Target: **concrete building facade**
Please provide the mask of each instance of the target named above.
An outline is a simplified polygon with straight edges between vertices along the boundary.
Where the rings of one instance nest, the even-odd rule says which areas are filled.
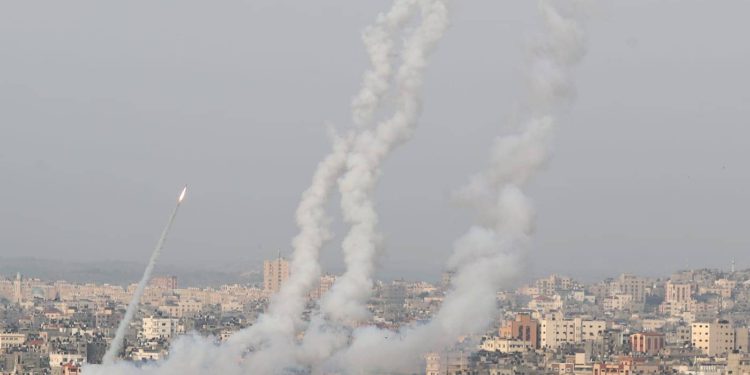
[[[555,348],[566,343],[579,343],[587,341],[594,341],[602,338],[607,327],[606,321],[581,319],[583,318],[565,319],[562,313],[557,313],[547,314],[540,322],[540,347],[545,348]]]
[[[264,261],[264,290],[268,293],[275,293],[279,291],[282,285],[289,277],[290,272],[289,269],[289,262],[280,256],[277,259]]]
[[[521,340],[529,343],[532,347],[536,349],[540,347],[540,337],[539,333],[540,327],[539,321],[533,318],[528,314],[517,314],[514,320],[510,321],[499,330],[500,337],[504,338]]]
[[[648,332],[637,333],[630,336],[631,352],[653,355],[658,354],[665,345],[665,337],[664,333]]]
[[[161,338],[168,339],[175,335],[178,331],[178,319],[154,317],[145,317],[142,322],[142,334],[144,339],[148,340],[152,340]]]
[[[692,337],[691,342],[694,347],[700,349],[705,354],[712,356],[722,354],[731,353],[735,348],[735,330],[732,324],[725,320],[719,320],[711,323],[701,322],[692,323],[691,327]]]

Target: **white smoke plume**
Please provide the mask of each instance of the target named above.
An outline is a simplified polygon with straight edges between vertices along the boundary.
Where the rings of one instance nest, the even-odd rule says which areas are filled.
[[[87,374],[142,374],[165,375],[213,373],[230,375],[292,373],[394,373],[414,371],[425,351],[439,349],[456,341],[459,336],[484,332],[496,312],[496,292],[520,271],[533,229],[534,215],[531,203],[523,191],[529,180],[546,162],[555,121],[553,116],[572,102],[574,92],[571,79],[571,69],[583,56],[584,39],[575,7],[560,8],[571,3],[563,0],[541,1],[539,7],[546,28],[542,39],[532,48],[529,64],[529,91],[527,120],[518,124],[518,133],[498,138],[493,145],[487,170],[473,177],[459,195],[476,208],[479,222],[457,241],[447,266],[457,271],[450,291],[437,315],[427,324],[408,327],[397,332],[368,327],[352,330],[346,325],[366,317],[365,303],[370,296],[377,244],[377,218],[371,196],[380,173],[380,165],[394,147],[409,139],[420,111],[419,95],[427,56],[447,26],[446,0],[414,0],[421,10],[422,22],[404,43],[403,61],[394,78],[388,77],[392,70],[379,65],[391,45],[382,49],[368,47],[373,67],[365,76],[363,90],[353,101],[354,124],[365,125],[372,120],[381,100],[390,91],[382,83],[396,80],[396,113],[372,130],[365,129],[334,139],[334,151],[320,165],[298,211],[300,234],[295,240],[295,255],[307,268],[298,271],[300,279],[286,288],[272,303],[268,313],[254,327],[227,343],[219,345],[206,338],[189,334],[173,343],[168,360],[138,367],[125,362],[86,368]],[[330,237],[324,207],[330,191],[344,167],[347,173],[338,180],[345,220],[351,228],[343,244],[347,270],[322,302],[322,314],[313,317],[300,344],[295,337],[300,325],[299,314],[304,308],[304,296],[320,274],[319,247]],[[378,40],[378,34],[369,29],[363,39]],[[376,25],[391,25],[380,16]]]
[[[280,358],[294,346],[295,332],[305,305],[307,294],[320,278],[319,252],[324,243],[331,237],[325,207],[332,189],[344,166],[355,132],[348,132],[346,136],[339,136],[332,131],[333,151],[318,165],[311,185],[305,192],[297,210],[296,219],[300,232],[293,241],[293,253],[291,267],[291,276],[282,289],[271,301],[268,312],[260,317],[258,322],[250,328],[233,336],[227,344],[222,346],[222,350],[212,350],[213,344],[194,336],[178,340],[174,346],[171,358],[176,358],[178,353],[191,359],[186,369],[195,369],[195,363],[216,365],[216,361],[233,364],[224,369],[225,373],[242,373],[242,366],[237,363],[239,358],[248,347],[257,351],[245,362],[257,373],[265,373],[278,370],[277,365],[288,367],[289,358]],[[413,16],[417,0],[395,0],[391,9],[386,13],[379,15],[375,24],[367,28],[362,35],[372,67],[365,73],[361,90],[352,101],[352,113],[355,124],[361,128],[370,122],[389,88],[393,70],[391,66],[397,37]],[[174,360],[169,360],[155,368],[143,367],[142,371],[153,371],[157,373],[172,373],[167,369],[177,368]],[[124,369],[131,368],[126,364],[119,364]],[[309,337],[315,336],[312,329]],[[204,353],[212,353],[209,357]]]
[[[128,306],[125,314],[119,325],[114,338],[109,348],[102,359],[105,364],[110,364],[115,360],[123,346],[124,337],[137,309],[146,287],[151,278],[152,273],[166,240],[167,236],[177,214],[179,208],[185,196],[187,186],[181,192],[178,198],[177,203],[171,214],[167,223],[153,251],[142,278],[139,282],[132,298]]]
[[[296,212],[296,221],[300,232],[293,240],[293,250],[290,277],[277,295],[273,296],[267,313],[262,315],[254,326],[234,336],[231,340],[233,344],[258,346],[267,340],[277,341],[273,345],[288,345],[292,341],[307,299],[307,295],[321,276],[319,257],[320,250],[326,241],[330,239],[329,219],[324,210],[337,179],[342,173],[356,131],[350,131],[344,136],[339,136],[331,129],[330,134],[333,141],[333,150],[316,168],[311,186],[305,191]],[[361,89],[352,101],[352,114],[358,125],[365,126],[380,106],[382,98],[390,87],[393,47],[396,43],[396,39],[406,24],[413,16],[416,0],[395,0],[389,11],[378,15],[375,23],[367,28],[363,34],[363,40],[372,66],[364,75]]]
[[[442,0],[419,0],[415,1],[396,1],[392,10],[384,16],[380,16],[376,25],[389,24],[388,30],[395,31],[411,18],[410,8],[417,4],[421,10],[421,23],[404,43],[402,62],[395,78],[396,101],[397,109],[389,119],[378,124],[374,130],[361,129],[351,141],[351,148],[346,155],[346,173],[339,182],[343,206],[352,201],[352,194],[356,197],[351,205],[356,204],[364,208],[344,209],[344,218],[350,223],[352,210],[367,209],[374,214],[371,194],[376,179],[364,180],[360,177],[365,168],[375,174],[379,172],[379,165],[395,145],[408,139],[419,113],[419,97],[427,56],[447,28],[447,10]],[[271,336],[248,359],[254,369],[269,372],[277,372],[279,366],[290,363],[298,363],[304,367],[314,366],[317,362],[331,354],[335,349],[345,344],[348,332],[332,325],[320,317],[316,317],[307,332],[302,347],[298,347],[294,340],[294,328],[288,324],[285,336]],[[326,317],[332,317],[336,320],[347,315],[334,315],[352,306],[362,311],[372,285],[371,279],[372,266],[363,274],[361,266],[366,262],[373,263],[374,252],[369,252],[353,264],[347,259],[347,271],[334,285],[331,292],[321,304]],[[371,98],[379,102],[390,84],[386,79],[391,68],[382,63],[372,63],[381,74],[377,75],[381,80],[371,79],[372,74],[366,73],[362,92],[357,97],[368,97],[362,93],[375,91],[373,87],[382,95]],[[358,234],[354,228],[370,227],[372,236],[356,238],[374,244],[374,227],[377,220],[369,220],[362,225],[353,227],[353,233]],[[365,115],[372,116],[376,108],[370,107],[364,108],[355,104],[353,111],[355,117]],[[377,29],[369,28],[364,39],[366,44],[370,44],[376,39],[379,45],[390,45],[381,38],[366,37]],[[351,255],[354,251],[351,245],[352,237],[352,231],[344,242],[344,252]],[[351,291],[362,296],[343,307],[339,299],[348,300]],[[364,275],[369,281],[352,285],[352,274]],[[344,188],[344,181],[350,179],[356,186],[354,190]],[[363,158],[370,160],[368,164],[357,163]],[[277,302],[287,298],[282,291]],[[367,50],[381,51],[385,48],[375,49],[370,45]],[[310,257],[304,265],[317,260]],[[261,321],[256,325],[262,327],[267,326]],[[272,314],[263,318],[274,319]],[[386,54],[381,52],[380,57],[385,58]],[[369,197],[360,197],[365,192]],[[374,33],[383,36],[382,32]]]
[[[363,42],[368,53],[371,67],[364,74],[362,87],[358,94],[352,99],[352,114],[354,123],[359,126],[369,125],[372,121],[376,111],[380,106],[383,98],[390,88],[393,71],[392,61],[396,42],[395,37],[407,21],[411,19],[415,4],[417,0],[396,0],[389,12],[378,15],[376,22],[365,29],[362,36]]]
[[[489,169],[471,179],[471,183],[461,191],[462,197],[477,207],[480,221],[456,242],[454,253],[448,263],[449,268],[457,270],[451,290],[436,316],[429,323],[395,332],[368,327],[354,331],[351,345],[335,355],[326,365],[326,369],[349,373],[365,368],[372,372],[389,373],[414,370],[424,352],[439,349],[456,341],[459,336],[482,333],[492,321],[496,312],[496,293],[522,270],[522,259],[528,247],[533,227],[534,208],[522,189],[548,158],[549,143],[554,127],[554,114],[572,101],[574,93],[571,78],[571,69],[582,58],[584,51],[584,33],[577,19],[578,4],[550,0],[540,2],[539,8],[545,27],[544,37],[532,48],[529,72],[530,91],[528,120],[520,125],[518,133],[498,138],[492,146]],[[561,3],[574,6],[561,9]]]
[[[273,337],[281,336],[287,339],[292,339],[306,304],[307,294],[319,280],[321,273],[319,258],[320,249],[331,237],[329,226],[329,219],[325,212],[325,208],[336,180],[341,173],[351,142],[351,136],[341,137],[331,131],[331,137],[333,141],[333,150],[318,165],[313,177],[311,186],[304,192],[296,213],[296,220],[300,232],[293,240],[293,249],[290,277],[284,284],[278,294],[272,296],[268,309],[253,326],[231,337],[231,343],[239,346],[258,345],[263,341]]]
[[[370,296],[378,243],[377,225],[378,219],[373,200],[373,192],[381,172],[381,165],[394,148],[411,138],[421,110],[421,92],[428,57],[449,26],[448,9],[444,0],[419,0],[422,22],[404,43],[402,63],[396,75],[396,108],[392,116],[377,125],[374,131],[362,131],[354,141],[346,162],[348,168],[339,181],[339,189],[342,195],[341,204],[344,221],[351,227],[342,244],[347,270],[335,283],[321,303],[321,308],[326,317],[339,322],[349,322],[361,320],[367,317],[366,303]]]

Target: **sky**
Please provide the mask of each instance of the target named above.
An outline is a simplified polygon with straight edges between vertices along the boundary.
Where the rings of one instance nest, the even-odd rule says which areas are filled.
[[[298,0],[152,1],[105,2],[76,0],[63,2],[0,2],[0,255],[81,261],[120,260],[146,262],[183,184],[191,186],[161,260],[165,264],[198,268],[257,262],[291,250],[290,240],[297,233],[292,214],[317,162],[331,149],[323,126],[328,122],[343,130],[351,125],[349,104],[367,64],[360,37],[362,29],[390,5],[390,1]],[[560,118],[552,161],[530,187],[538,218],[527,274],[532,277],[554,272],[589,280],[627,272],[643,275],[665,275],[676,269],[692,267],[728,268],[733,257],[739,268],[749,267],[750,155],[750,86],[749,1],[715,1],[617,0],[597,3],[588,18],[588,54],[575,71],[578,99]],[[471,223],[471,216],[452,197],[471,175],[483,169],[493,137],[507,133],[523,99],[525,49],[539,27],[534,1],[461,0],[453,3],[452,26],[431,59],[426,78],[423,113],[416,136],[388,159],[376,196],[385,246],[379,276],[437,279],[456,239]],[[338,221],[335,238],[323,252],[325,269],[341,272],[340,241],[346,230]],[[330,211],[338,214],[336,197]]]

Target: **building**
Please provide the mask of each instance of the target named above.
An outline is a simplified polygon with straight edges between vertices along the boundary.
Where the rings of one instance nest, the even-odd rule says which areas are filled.
[[[131,354],[131,359],[136,362],[151,361],[157,361],[163,359],[165,356],[165,350],[160,349],[146,348],[139,348]]]
[[[564,343],[575,343],[575,325],[571,320],[563,318],[562,314],[558,313],[553,314],[548,314],[545,318],[540,321],[540,346],[543,348],[555,348]]]
[[[508,353],[520,353],[528,351],[532,348],[529,341],[511,338],[490,337],[492,338],[485,338],[480,345],[481,350],[493,352]]]
[[[192,299],[186,300],[175,303],[169,303],[158,307],[158,311],[165,315],[169,317],[177,318],[181,318],[191,316],[201,311],[203,307],[203,303]]]
[[[648,283],[647,279],[628,274],[622,274],[617,281],[617,289],[620,294],[626,294],[632,296],[632,301],[637,304],[642,304],[645,302],[646,292],[646,288]]]
[[[553,274],[547,278],[540,279],[535,282],[535,286],[539,294],[544,295],[550,296],[555,294],[559,290],[568,290],[572,289],[575,283],[572,278],[556,275]]]
[[[727,374],[746,374],[750,373],[750,358],[747,354],[743,353],[730,353],[727,358],[727,362],[726,371]]]
[[[668,331],[665,337],[667,344],[678,345],[683,346],[692,343],[691,326],[689,325],[677,325],[670,331]]]
[[[72,363],[68,363],[62,366],[62,375],[77,375],[81,374],[81,366]]]
[[[22,288],[22,278],[20,273],[16,273],[16,278],[14,282],[14,301],[15,303],[20,305],[23,301]]]
[[[142,335],[145,340],[153,340],[162,338],[165,339],[169,339],[177,333],[178,333],[178,319],[155,317],[145,317],[142,322]]]
[[[665,336],[663,333],[649,332],[641,333],[632,334],[630,337],[631,350],[635,353],[639,353],[651,355],[657,355],[665,345]]]
[[[683,316],[685,312],[689,312],[694,304],[694,301],[692,297],[695,289],[691,283],[680,281],[673,281],[671,280],[666,283],[665,290],[665,297],[664,301],[659,308],[660,312],[675,317]]]
[[[441,276],[441,286],[444,290],[448,290],[451,286],[453,277],[455,276],[455,271],[450,270],[448,271],[444,271]]]
[[[59,352],[57,353],[49,353],[49,364],[51,369],[61,369],[67,365],[73,365],[77,367],[81,366],[86,362],[86,358],[84,354],[74,353]],[[58,370],[61,372],[63,370]]]
[[[406,298],[406,287],[404,281],[393,281],[382,286],[381,293],[382,300],[383,318],[387,321],[396,322],[401,320],[404,316],[406,312],[405,306]]]
[[[527,305],[528,309],[533,310],[539,312],[549,312],[559,310],[563,308],[563,301],[560,295],[547,296],[543,295],[538,295],[533,298],[529,301]]]
[[[310,299],[315,300],[319,300],[322,296],[328,292],[337,278],[333,275],[326,275],[322,275],[318,284],[317,287],[310,291],[309,295]]]
[[[153,277],[149,285],[154,288],[172,291],[172,290],[177,289],[177,276],[159,276],[157,277]]]
[[[23,345],[26,340],[26,335],[22,333],[0,333],[0,350],[6,350],[13,347],[19,347]]]
[[[603,338],[607,326],[605,321],[582,319],[584,318],[565,319],[562,313],[556,312],[557,313],[548,314],[540,322],[540,348],[556,348],[561,345],[566,343],[573,344],[599,340]]]
[[[593,375],[615,375],[646,374],[659,375],[669,373],[659,362],[647,362],[643,359],[624,356],[625,357],[619,357],[616,361],[595,363],[593,365]]]
[[[735,341],[735,330],[732,324],[725,320],[720,320],[710,323],[702,322],[692,323],[691,327],[692,337],[691,342],[694,347],[702,350],[704,354],[712,356],[721,354],[730,353],[734,350],[736,345]]]
[[[747,327],[736,327],[735,330],[735,351],[742,353],[750,353],[750,332]]]
[[[440,375],[444,374],[445,367],[441,361],[441,356],[435,352],[431,352],[425,355],[426,368],[425,375]]]
[[[279,291],[282,285],[289,277],[289,262],[279,255],[278,259],[272,260],[268,260],[264,261],[264,290],[268,293],[275,293]]]
[[[675,304],[682,304],[690,302],[692,298],[692,285],[688,283],[676,282],[668,281],[666,285],[665,302]]]
[[[525,341],[529,343],[531,347],[537,349],[540,347],[539,332],[539,322],[528,314],[517,314],[514,320],[509,322],[499,330],[500,337],[510,339],[515,339]]]
[[[576,318],[572,320],[575,324],[576,330],[576,334],[575,338],[577,343],[589,341],[595,341],[604,337],[604,332],[607,328],[607,324],[606,321],[594,320],[588,320],[580,318]]]
[[[592,374],[593,368],[587,353],[580,352],[573,355],[567,355],[564,362],[553,362],[548,365],[548,369],[551,370],[551,374]],[[512,373],[516,375],[516,372]]]
[[[618,293],[613,295],[606,297],[602,300],[602,306],[604,310],[632,310],[636,307],[641,307],[642,303],[637,303],[633,300],[633,296],[629,294]]]

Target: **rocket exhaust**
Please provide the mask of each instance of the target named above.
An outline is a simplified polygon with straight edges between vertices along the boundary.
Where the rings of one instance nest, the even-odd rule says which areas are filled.
[[[125,315],[119,325],[114,338],[108,350],[103,357],[103,364],[109,364],[113,363],[122,348],[125,334],[134,316],[145,290],[146,286],[150,280],[154,268],[176,216],[179,208],[186,195],[187,185],[185,185],[180,193],[176,204],[169,218],[153,251],[148,264],[132,298],[126,311]]]

